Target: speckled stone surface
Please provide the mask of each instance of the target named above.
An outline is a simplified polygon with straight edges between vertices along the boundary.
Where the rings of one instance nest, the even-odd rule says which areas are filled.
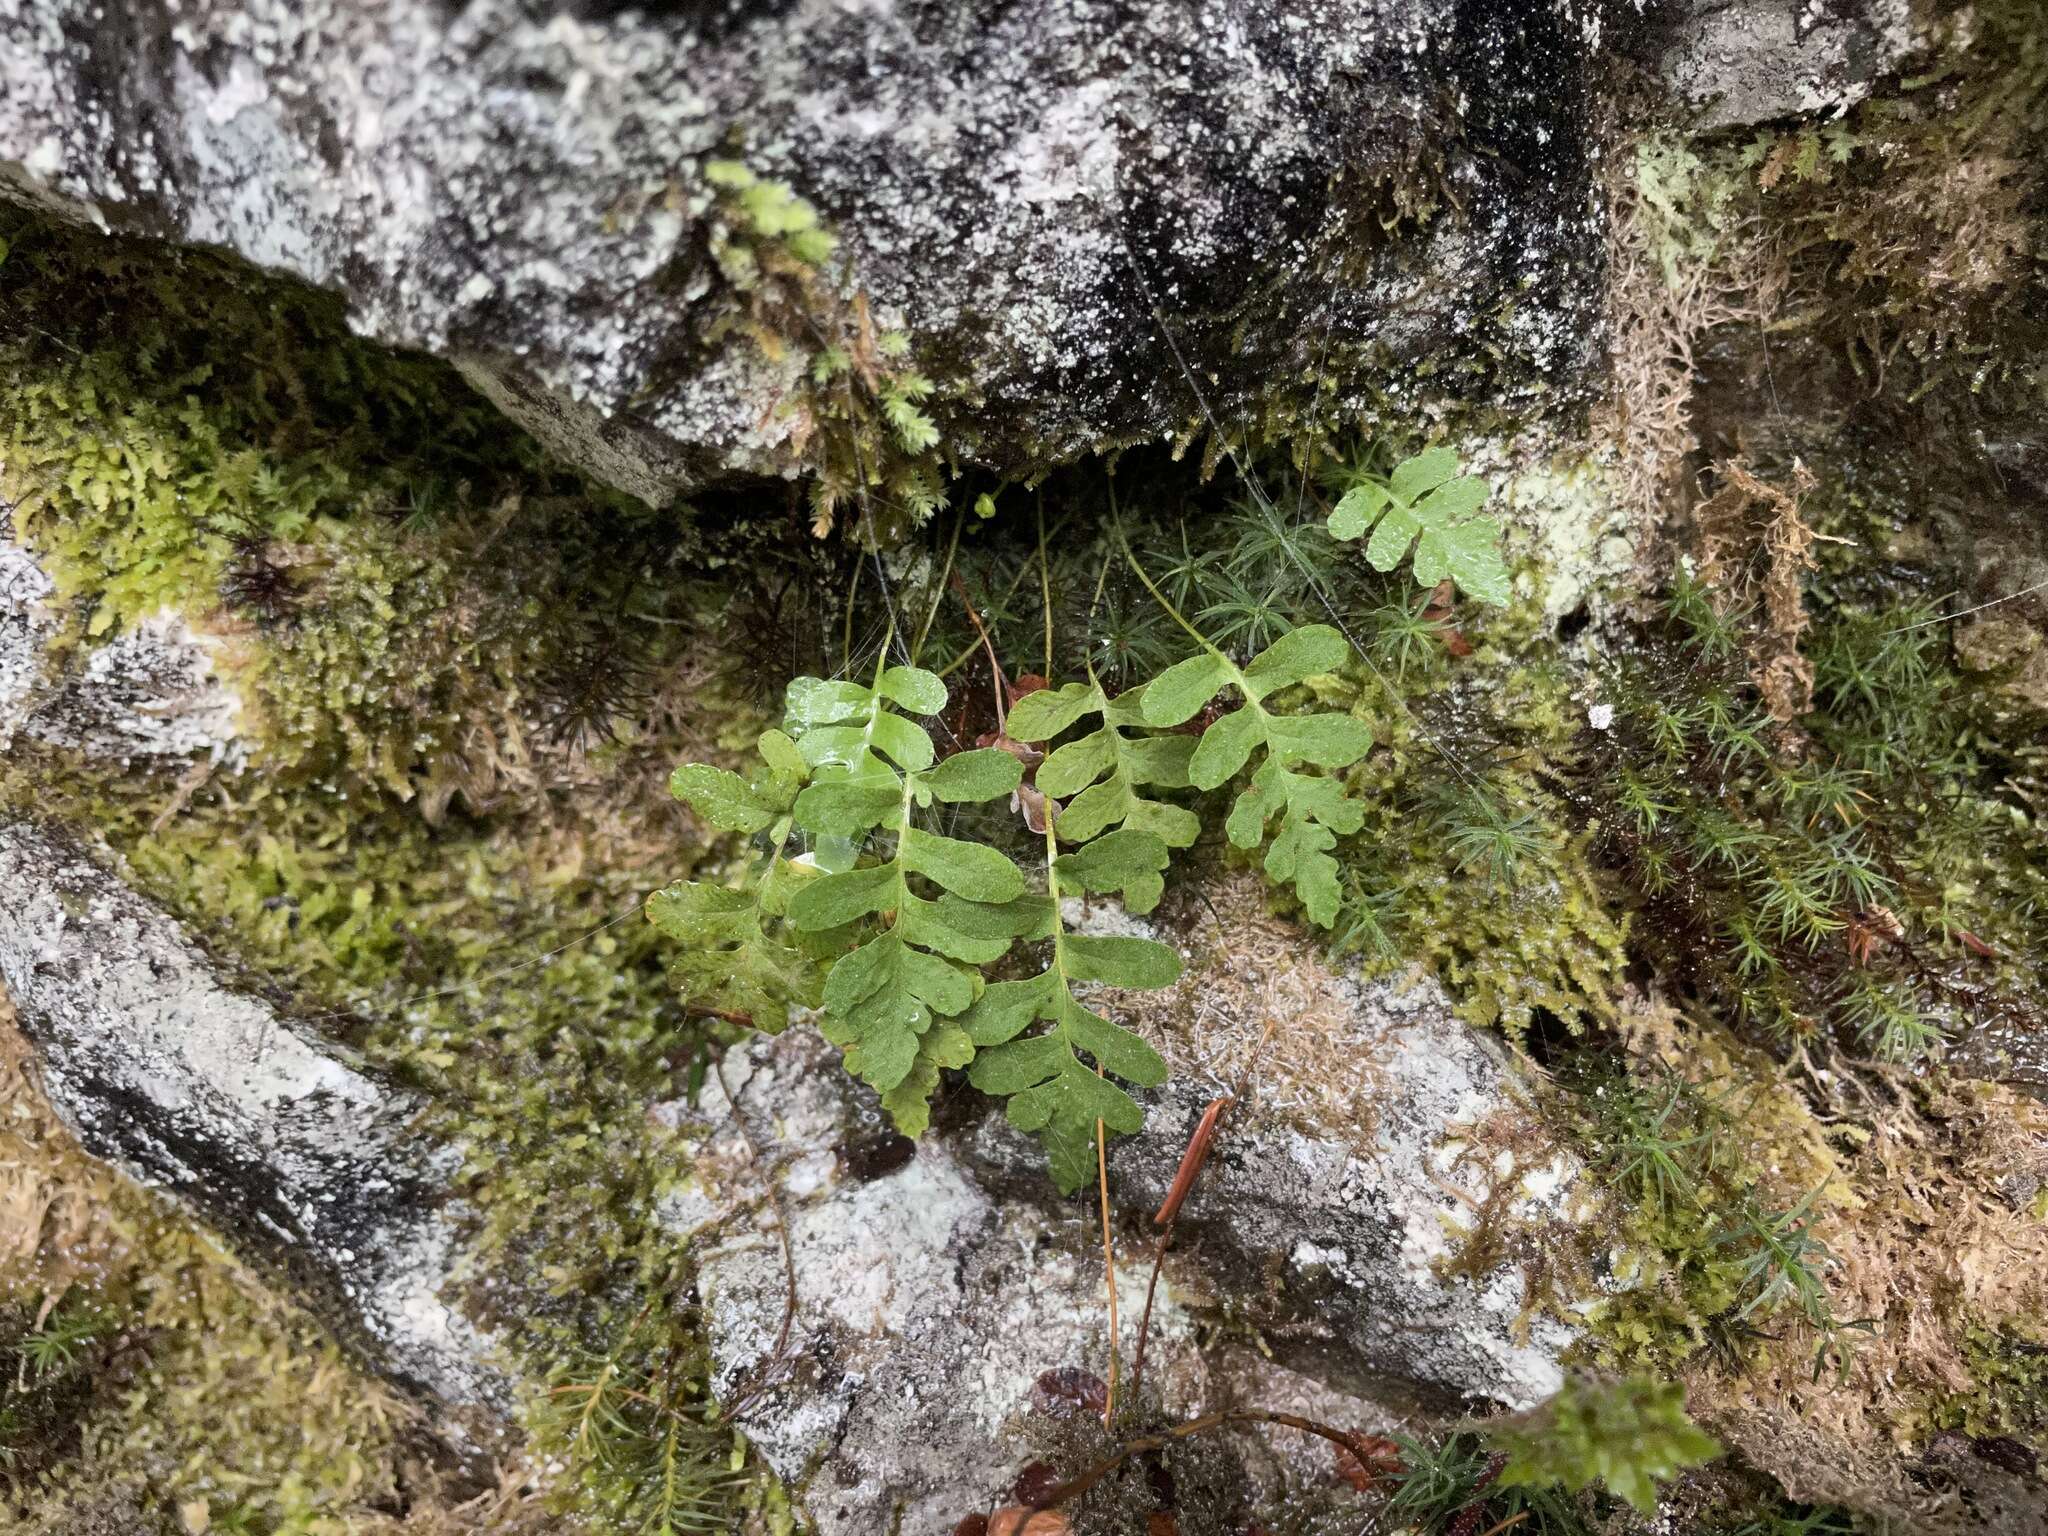
[[[837,282],[907,328],[950,452],[1010,466],[1183,431],[1198,416],[1189,370],[1220,417],[1240,418],[1284,381],[1316,378],[1339,348],[1373,360],[1380,387],[1431,398],[1422,377],[1469,353],[1496,372],[1501,400],[1537,411],[1571,400],[1597,357],[1601,269],[1595,102],[1620,52],[1650,58],[1663,32],[1631,4],[1456,5],[1449,0],[1253,0],[1226,8],[1100,0],[792,0],[695,8],[272,0],[0,0],[0,192],[112,230],[219,248],[345,294],[364,334],[446,355],[508,412],[600,477],[655,501],[729,474],[791,469],[791,421],[778,412],[803,363],[717,337],[736,305],[706,247],[706,161],[733,156],[811,200],[841,237]]]

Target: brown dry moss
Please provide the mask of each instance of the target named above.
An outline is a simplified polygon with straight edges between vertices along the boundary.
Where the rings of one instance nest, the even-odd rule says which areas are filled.
[[[2029,1202],[2006,1198],[2000,1188],[2036,1187],[2048,1168],[2048,1111],[2003,1089],[1981,1085],[1918,1084],[1865,1072],[1838,1077],[1822,1101],[1837,1136],[1856,1144],[1842,1159],[1841,1201],[1822,1229],[1838,1260],[1829,1281],[1839,1316],[1870,1322],[1848,1357],[1845,1376],[1813,1376],[1810,1332],[1790,1327],[1735,1373],[1708,1364],[1688,1373],[1693,1402],[1709,1423],[1798,1499],[1840,1502],[1929,1531],[2000,1529],[1973,1500],[1991,1497],[2024,1510],[2024,1490],[1973,1491],[1967,1480],[1927,1477],[1918,1462],[1933,1428],[1964,1418],[1964,1405],[1997,1388],[1972,1342],[2005,1329],[2032,1336],[2048,1311],[2048,1227]],[[2038,1488],[2031,1494],[2035,1519],[2047,1507]]]
[[[1385,1043],[1361,1018],[1355,986],[1316,949],[1304,944],[1300,925],[1273,913],[1270,887],[1250,871],[1234,871],[1202,884],[1198,894],[1178,891],[1165,920],[1185,935],[1194,955],[1176,986],[1156,992],[1120,994],[1121,1013],[1165,1054],[1176,1077],[1220,1083],[1250,1107],[1319,1136],[1339,1135],[1364,1154],[1374,1145],[1376,1060]]]

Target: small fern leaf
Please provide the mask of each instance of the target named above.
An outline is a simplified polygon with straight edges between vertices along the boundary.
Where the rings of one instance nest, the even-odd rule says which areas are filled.
[[[1495,520],[1476,515],[1491,493],[1483,479],[1459,475],[1456,452],[1439,446],[1402,460],[1386,481],[1362,477],[1346,491],[1330,514],[1327,527],[1334,539],[1355,540],[1372,530],[1365,556],[1376,569],[1390,572],[1413,552],[1413,573],[1419,585],[1432,588],[1447,577],[1472,598],[1496,606],[1504,605],[1510,596],[1510,579],[1499,549],[1500,527]]]
[[[823,966],[804,950],[771,936],[758,895],[705,882],[680,882],[655,893],[647,902],[647,916],[661,931],[677,941],[682,950],[669,968],[687,1004],[746,1019],[755,1027],[773,1035],[787,1027],[792,1009],[817,1006]]]
[[[1054,868],[1063,886],[1098,894],[1120,894],[1127,911],[1140,916],[1153,910],[1164,892],[1163,873],[1171,858],[1167,843],[1154,833],[1126,826],[1096,837],[1076,852],[1059,857]]]
[[[1008,729],[1015,740],[1046,742],[1092,713],[1102,718],[1099,729],[1057,747],[1040,766],[1034,782],[1042,794],[1068,802],[1055,818],[1055,831],[1062,841],[1082,844],[1119,825],[1151,834],[1170,847],[1190,847],[1199,833],[1199,821],[1191,811],[1146,797],[1141,790],[1188,788],[1187,766],[1195,745],[1187,736],[1134,736],[1126,733],[1145,726],[1140,690],[1130,690],[1112,700],[1093,683],[1026,695],[1011,712]]]
[[[1334,925],[1343,897],[1339,867],[1333,855],[1337,836],[1357,833],[1363,825],[1364,804],[1345,797],[1340,780],[1295,773],[1270,756],[1235,802],[1226,824],[1226,836],[1239,848],[1256,848],[1275,814],[1281,819],[1263,860],[1263,868],[1275,880],[1293,886],[1312,921],[1325,928]]]
[[[1177,726],[1194,717],[1225,687],[1243,677],[1239,669],[1220,652],[1210,648],[1173,665],[1145,686],[1140,701],[1145,724],[1157,728]]]
[[[1041,689],[1020,697],[1010,709],[1007,726],[1009,735],[1016,740],[1035,743],[1051,740],[1091,713],[1100,713],[1105,702],[1101,689],[1093,684],[1071,683],[1056,689]]]
[[[1117,1134],[1131,1134],[1143,1125],[1143,1112],[1127,1092],[1087,1065],[1084,1055],[1114,1076],[1139,1086],[1154,1086],[1166,1078],[1166,1063],[1136,1034],[1081,1005],[1072,995],[1068,978],[1101,979],[1113,985],[1146,988],[1169,986],[1180,976],[1180,959],[1168,946],[1141,939],[1090,939],[1063,935],[1055,939],[1055,964],[1035,978],[990,984],[963,1022],[977,1049],[969,1079],[981,1091],[1006,1099],[1006,1114],[1013,1125],[1038,1137],[1046,1148],[1054,1182],[1063,1193],[1075,1192],[1095,1174],[1095,1124]],[[1051,1026],[1041,1034],[1024,1034],[1039,1021]]]
[[[1196,789],[1215,789],[1235,778],[1257,755],[1261,763],[1234,806],[1225,828],[1236,847],[1256,848],[1276,815],[1280,821],[1263,863],[1269,875],[1295,889],[1312,921],[1325,927],[1333,925],[1342,902],[1339,870],[1333,855],[1337,837],[1357,832],[1363,824],[1363,806],[1345,798],[1341,780],[1294,773],[1297,764],[1342,771],[1369,752],[1373,738],[1366,723],[1332,710],[1293,715],[1267,711],[1264,701],[1283,689],[1338,670],[1349,655],[1348,641],[1330,626],[1306,626],[1281,637],[1241,670],[1219,656],[1215,666],[1202,673],[1191,667],[1168,700],[1155,704],[1152,684],[1145,694],[1145,716],[1155,724],[1167,723],[1215,676],[1234,686],[1243,699],[1241,707],[1214,720],[1204,732],[1188,763],[1188,777]],[[1189,715],[1210,702],[1206,696],[1194,702]]]
[[[786,712],[798,753],[814,777],[793,800],[792,819],[805,833],[850,851],[875,843],[871,862],[818,875],[798,888],[788,903],[790,923],[802,935],[843,934],[842,951],[822,984],[820,1030],[845,1052],[846,1067],[881,1093],[894,1122],[909,1135],[922,1131],[928,1120],[928,1100],[942,1070],[972,1060],[972,1039],[952,1021],[983,991],[978,968],[1001,957],[1018,936],[1047,930],[1047,904],[1025,896],[1022,873],[999,849],[935,833],[912,823],[913,812],[936,804],[982,803],[1007,795],[1019,785],[1022,765],[1009,753],[988,749],[963,752],[939,763],[926,730],[897,710],[934,714],[946,707],[946,688],[934,674],[912,667],[880,669],[872,686],[804,678],[789,690]]]
[[[884,1094],[899,1087],[918,1059],[920,1040],[938,1018],[953,1018],[964,1012],[982,991],[978,973],[913,947],[891,929],[880,933],[835,963],[824,984],[821,1032],[844,1050],[847,1069]]]
[[[792,740],[780,730],[769,730],[758,739],[762,765],[751,780],[707,764],[685,764],[675,769],[670,782],[671,793],[720,830],[751,835],[767,830],[789,809],[806,773],[805,765]]]
[[[881,1095],[880,1102],[901,1135],[920,1137],[930,1125],[930,1096],[936,1089],[942,1069],[967,1067],[975,1055],[974,1043],[965,1030],[952,1022],[941,1022],[919,1038],[917,1052],[910,1071],[896,1087]]]

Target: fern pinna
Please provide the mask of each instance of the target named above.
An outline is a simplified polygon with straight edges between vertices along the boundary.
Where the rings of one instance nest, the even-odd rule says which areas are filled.
[[[783,725],[760,736],[760,763],[751,778],[699,763],[677,769],[671,788],[709,824],[752,840],[727,881],[681,881],[650,898],[649,917],[682,944],[673,970],[690,1006],[773,1032],[806,1009],[906,1135],[921,1134],[943,1069],[964,1069],[975,1088],[1004,1099],[1011,1122],[1042,1140],[1058,1187],[1070,1193],[1092,1177],[1097,1128],[1124,1135],[1139,1129],[1143,1113],[1127,1089],[1163,1082],[1167,1066],[1151,1046],[1086,1000],[1087,988],[1154,989],[1174,985],[1182,966],[1174,949],[1149,939],[1069,933],[1063,907],[1068,898],[1114,893],[1134,915],[1158,904],[1173,851],[1193,845],[1203,824],[1194,808],[1174,801],[1241,781],[1223,828],[1323,928],[1336,924],[1345,889],[1338,840],[1361,829],[1366,807],[1347,792],[1345,775],[1372,747],[1370,727],[1350,713],[1316,706],[1308,682],[1345,671],[1354,657],[1342,630],[1318,623],[1290,630],[1241,667],[1144,582],[1199,648],[1146,683],[1112,697],[1097,678],[1025,694],[1012,705],[1003,737],[1020,752],[985,746],[941,757],[921,721],[945,710],[949,692],[933,672],[881,660],[869,682],[799,678],[788,686]],[[1473,516],[1485,487],[1455,476],[1456,458],[1434,451],[1403,461],[1386,480],[1358,474],[1330,520],[1333,534],[1352,537],[1378,522],[1368,559],[1387,569],[1415,542],[1417,576],[1440,570],[1487,602],[1505,598],[1494,523]],[[1031,882],[1003,850],[936,830],[939,808],[1005,801],[1022,787],[1029,756],[1045,806],[1043,874]],[[990,979],[1017,944],[1035,945],[1036,974]]]

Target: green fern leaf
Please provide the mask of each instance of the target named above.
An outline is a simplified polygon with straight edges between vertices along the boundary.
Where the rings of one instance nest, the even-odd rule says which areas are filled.
[[[903,1080],[893,1089],[881,1095],[881,1104],[901,1133],[913,1137],[921,1136],[930,1124],[930,1096],[937,1086],[942,1069],[966,1067],[975,1055],[975,1045],[965,1030],[950,1021],[942,1021],[919,1037],[916,1058]]]
[[[1438,446],[1403,460],[1386,480],[1361,476],[1342,496],[1328,518],[1329,533],[1339,540],[1356,540],[1372,529],[1365,556],[1378,571],[1393,570],[1413,551],[1413,572],[1418,585],[1432,588],[1447,577],[1474,599],[1497,606],[1506,604],[1510,592],[1509,577],[1499,549],[1500,527],[1495,520],[1476,515],[1491,493],[1485,481],[1460,474],[1457,456],[1452,449]]]
[[[1094,838],[1076,852],[1059,857],[1054,867],[1064,886],[1099,894],[1119,894],[1127,911],[1140,915],[1151,912],[1164,892],[1163,872],[1170,861],[1169,845],[1154,833],[1127,826]]]
[[[1028,694],[1012,708],[1007,728],[1014,739],[1030,742],[1047,742],[1091,714],[1101,716],[1101,727],[1053,750],[1039,767],[1034,783],[1045,795],[1068,803],[1055,816],[1055,829],[1062,842],[1084,843],[1117,826],[1150,833],[1170,848],[1191,846],[1199,833],[1199,820],[1191,811],[1143,796],[1141,789],[1175,789],[1188,787],[1188,762],[1195,744],[1188,736],[1133,736],[1126,733],[1146,724],[1141,705],[1142,689],[1129,690],[1112,700],[1093,682]]]
[[[1127,1092],[1086,1064],[1084,1054],[1108,1073],[1138,1086],[1154,1086],[1166,1078],[1166,1063],[1137,1035],[1080,1004],[1072,995],[1071,981],[1093,979],[1122,987],[1157,988],[1172,985],[1181,972],[1180,958],[1167,946],[1143,939],[1074,937],[1056,934],[1053,965],[1034,978],[990,984],[962,1022],[977,1048],[969,1079],[979,1090],[1007,1099],[1006,1114],[1012,1124],[1041,1138],[1055,1182],[1063,1193],[1072,1193],[1093,1177],[1096,1122],[1117,1134],[1131,1134],[1142,1126],[1144,1113]],[[1041,1020],[1051,1027],[1037,1035],[1023,1033]]]
[[[1323,928],[1333,926],[1343,898],[1339,867],[1333,855],[1337,836],[1357,833],[1363,824],[1365,808],[1360,801],[1345,798],[1341,780],[1295,773],[1275,757],[1268,757],[1234,805],[1226,823],[1226,834],[1236,847],[1256,848],[1276,812],[1281,818],[1262,862],[1266,871],[1274,880],[1294,886],[1312,920]]]
[[[844,1051],[847,1069],[884,1094],[899,1087],[911,1072],[919,1053],[919,1041],[937,1019],[955,1017],[966,1011],[982,989],[978,973],[911,946],[894,930],[883,930],[835,963],[826,979],[820,1032]]]
[[[748,835],[770,832],[775,846],[747,860],[739,888],[711,882],[678,882],[649,897],[648,918],[682,947],[669,970],[687,1004],[746,1019],[768,1034],[786,1029],[792,1008],[816,1006],[823,974],[817,951],[784,931],[790,893],[790,867],[781,854],[791,830],[791,813],[806,767],[789,736],[772,729],[759,737],[760,765],[751,779],[705,764],[682,765],[673,774],[670,789],[716,828]]]
[[[1225,830],[1236,847],[1256,848],[1276,814],[1281,820],[1263,862],[1269,875],[1294,887],[1312,921],[1326,927],[1334,923],[1342,898],[1333,852],[1337,836],[1360,830],[1364,807],[1345,798],[1340,780],[1295,772],[1300,765],[1340,771],[1359,761],[1372,746],[1367,725],[1333,710],[1286,716],[1266,710],[1264,701],[1281,690],[1338,669],[1350,653],[1343,635],[1329,626],[1305,626],[1282,637],[1241,669],[1219,653],[1207,653],[1172,667],[1144,690],[1143,711],[1149,725],[1169,726],[1190,718],[1228,685],[1240,693],[1241,707],[1216,719],[1203,734],[1188,763],[1189,780],[1197,789],[1215,789],[1238,775],[1257,753],[1262,763],[1233,806]]]
[[[787,806],[778,806],[757,792],[737,774],[705,764],[685,764],[674,770],[670,786],[673,796],[691,805],[704,819],[720,830],[752,835],[767,830]]]
[[[778,1033],[788,1026],[791,1008],[817,1006],[823,970],[819,962],[801,948],[772,936],[758,894],[706,882],[678,882],[652,895],[646,904],[649,919],[682,947],[669,970],[688,1004],[744,1018],[768,1034]]]
[[[971,1040],[951,1021],[963,1013],[983,991],[978,967],[999,958],[1020,934],[1044,930],[1044,905],[1025,897],[1022,873],[1005,855],[984,845],[938,834],[913,824],[914,812],[936,803],[981,803],[1010,794],[1020,782],[1021,766],[1010,753],[978,749],[938,763],[928,732],[897,710],[936,714],[947,705],[943,682],[920,668],[881,668],[872,686],[802,678],[789,689],[786,716],[812,780],[793,798],[792,820],[807,833],[850,850],[872,845],[871,862],[820,874],[794,893],[787,911],[799,935],[848,930],[853,947],[835,960],[822,988],[821,1031],[844,1051],[847,1068],[876,1089],[900,1129],[915,1135],[928,1122],[928,1097],[941,1069],[971,1060]]]
[[[1007,1099],[1006,1114],[1014,1125],[1041,1138],[1057,1187],[1070,1194],[1093,1175],[1096,1126],[1123,1135],[1143,1124],[1143,1110],[1109,1075],[1143,1087],[1165,1080],[1165,1063],[1139,1036],[1079,1003],[1071,992],[1074,982],[1142,989],[1170,986],[1180,975],[1180,958],[1166,945],[1136,938],[1069,936],[1062,927],[1059,904],[1066,893],[1121,893],[1129,911],[1148,912],[1159,901],[1172,842],[1185,847],[1196,831],[1191,814],[1139,796],[1138,785],[1185,786],[1191,743],[1183,736],[1165,752],[1161,738],[1125,736],[1146,723],[1136,691],[1112,700],[1094,680],[1025,696],[1011,709],[1007,729],[1017,740],[1048,741],[1093,715],[1101,726],[1055,750],[1040,764],[1035,782],[1048,796],[1075,796],[1047,835],[1047,893],[1039,909],[1053,941],[1052,964],[1035,978],[990,984],[962,1022],[977,1049],[969,1075],[977,1089]],[[1075,853],[1058,853],[1060,838],[1084,842]]]

